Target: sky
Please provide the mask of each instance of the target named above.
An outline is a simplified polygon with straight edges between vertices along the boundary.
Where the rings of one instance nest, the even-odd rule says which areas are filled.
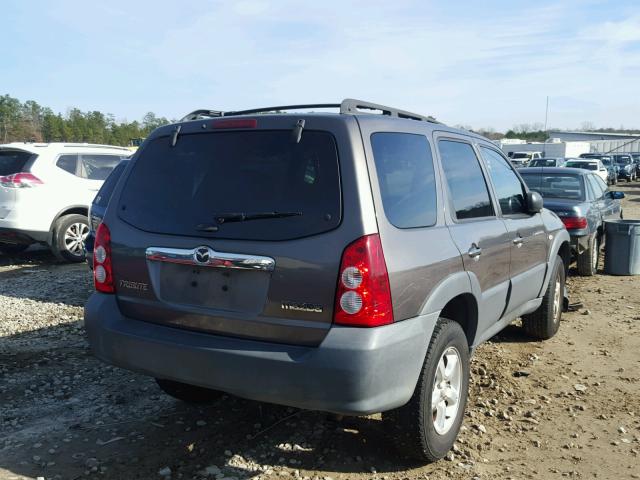
[[[296,103],[336,103],[345,98],[358,98],[430,115],[448,124],[503,131],[521,124],[545,123],[545,98],[549,97],[549,128],[579,128],[586,122],[598,127],[640,128],[640,4],[639,0],[438,1],[424,0],[348,1],[176,0],[95,1],[63,0],[4,0],[0,9],[0,93],[36,102],[63,113],[72,107],[111,113],[119,120],[140,120],[147,111],[173,119],[199,108],[231,110]]]

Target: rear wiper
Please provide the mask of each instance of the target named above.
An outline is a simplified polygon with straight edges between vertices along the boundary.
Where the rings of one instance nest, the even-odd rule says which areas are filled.
[[[290,217],[295,216],[302,216],[303,212],[279,212],[274,211],[270,212],[240,213],[223,213],[215,214],[214,217],[219,224],[233,222],[239,222],[253,220]]]

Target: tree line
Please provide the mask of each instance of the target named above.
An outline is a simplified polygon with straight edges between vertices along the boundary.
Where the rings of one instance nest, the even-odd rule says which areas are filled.
[[[40,142],[84,142],[128,146],[132,140],[146,137],[155,128],[173,122],[164,117],[158,117],[152,112],[148,112],[141,121],[123,122],[116,122],[114,115],[95,111],[84,112],[77,108],[70,108],[65,115],[53,112],[50,108],[42,106],[32,100],[23,102],[6,94],[0,97],[0,143],[31,141]],[[498,132],[491,128],[475,129],[471,127],[460,125],[460,127],[481,134],[492,140],[498,140],[504,138],[517,138],[532,142],[545,142],[549,137],[541,123],[516,125],[505,133]],[[579,129],[584,131],[607,132],[638,133],[638,130],[606,128],[597,128],[589,122],[584,122]]]
[[[97,111],[90,111],[84,112],[77,108],[70,108],[65,115],[53,112],[51,108],[45,107],[32,100],[28,100],[23,103],[18,99],[6,94],[0,97],[0,143],[19,142],[81,142],[127,146],[135,139],[146,137],[151,131],[160,126],[171,122],[166,117],[158,117],[152,112],[147,113],[140,122],[136,121],[128,122],[117,122],[113,114],[107,114]]]

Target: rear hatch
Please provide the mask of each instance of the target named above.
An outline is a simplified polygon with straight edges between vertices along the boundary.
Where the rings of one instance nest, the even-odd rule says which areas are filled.
[[[10,176],[19,173],[29,172],[29,169],[36,155],[25,150],[0,148],[0,177]],[[14,186],[3,185],[3,182],[0,182],[0,219],[6,218],[14,208],[18,189]]]
[[[119,305],[123,314],[131,318],[212,333],[286,343],[318,345],[331,326],[333,303],[341,252],[347,242],[341,233],[342,209],[341,183],[336,140],[332,132],[305,130],[299,143],[293,139],[291,130],[254,130],[208,131],[159,136],[148,141],[134,158],[131,170],[124,182],[117,204],[117,231],[112,233],[114,275]]]

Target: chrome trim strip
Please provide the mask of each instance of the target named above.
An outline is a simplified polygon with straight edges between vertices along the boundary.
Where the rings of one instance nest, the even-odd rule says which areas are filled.
[[[155,261],[182,264],[203,267],[226,268],[248,270],[259,270],[271,272],[275,267],[275,259],[264,256],[241,254],[218,252],[206,246],[202,246],[191,249],[183,249],[156,247],[150,247],[146,249],[146,259],[149,261]]]

